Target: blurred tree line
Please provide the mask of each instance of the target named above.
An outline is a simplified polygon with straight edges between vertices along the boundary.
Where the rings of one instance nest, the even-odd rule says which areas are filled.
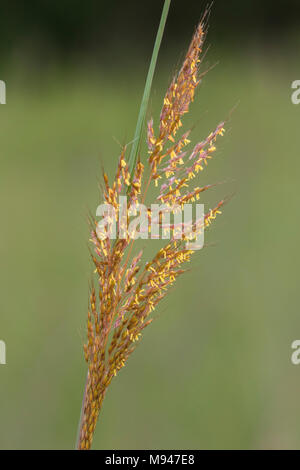
[[[52,54],[62,59],[82,53],[94,55],[101,48],[109,57],[110,51],[130,45],[135,51],[152,44],[164,0],[147,1],[135,0],[128,1],[124,0],[107,1],[101,0],[26,0],[2,0],[0,22],[0,53],[2,58],[16,52],[21,54],[39,51],[43,54]],[[247,38],[279,40],[285,35],[297,30],[299,26],[300,10],[300,0],[275,1],[271,0],[215,0],[212,9],[211,19],[213,39],[233,41]],[[173,0],[170,12],[167,29],[169,45],[185,38],[197,22],[209,1],[197,0]]]

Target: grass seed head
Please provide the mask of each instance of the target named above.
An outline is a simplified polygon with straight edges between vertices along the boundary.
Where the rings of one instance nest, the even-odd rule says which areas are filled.
[[[88,373],[78,445],[80,449],[90,449],[98,417],[106,391],[111,381],[126,364],[127,360],[141,339],[143,331],[153,320],[153,312],[158,304],[167,294],[169,289],[185,271],[184,265],[190,261],[194,250],[186,250],[184,238],[178,240],[175,235],[177,227],[173,226],[173,235],[166,245],[157,252],[153,259],[142,265],[142,251],[131,257],[135,244],[128,234],[122,239],[102,239],[97,232],[96,221],[91,220],[91,242],[93,246],[92,260],[95,267],[95,283],[90,292],[90,305],[87,317],[87,341],[84,347],[84,355],[88,365]],[[173,79],[165,95],[156,135],[153,120],[149,121],[147,126],[148,162],[150,173],[148,183],[144,183],[144,165],[138,161],[131,179],[126,158],[126,146],[122,151],[118,162],[115,178],[110,186],[107,174],[103,174],[104,186],[103,199],[115,208],[117,215],[119,207],[119,196],[126,194],[128,198],[128,207],[133,203],[138,204],[144,202],[149,184],[162,179],[157,200],[171,206],[180,205],[198,200],[202,192],[208,190],[212,185],[190,187],[191,183],[204,168],[215,151],[216,139],[224,134],[224,122],[220,123],[208,137],[196,144],[189,153],[186,149],[190,143],[188,131],[177,137],[182,126],[182,118],[188,112],[201,78],[199,69],[206,28],[202,20],[196,30],[179,73]],[[216,217],[225,201],[223,200],[205,214],[203,230],[208,227]]]

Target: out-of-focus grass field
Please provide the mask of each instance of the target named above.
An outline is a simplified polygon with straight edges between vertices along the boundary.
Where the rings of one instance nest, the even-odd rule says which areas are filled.
[[[225,136],[219,140],[216,155],[200,178],[203,183],[226,181],[205,197],[212,205],[223,195],[235,194],[205,239],[212,245],[197,254],[191,271],[178,281],[175,288],[159,309],[159,319],[147,330],[137,350],[109,388],[94,440],[94,448],[119,449],[162,448],[300,448],[300,368],[291,364],[291,342],[300,338],[299,275],[299,125],[300,108],[291,103],[291,82],[299,77],[296,58],[282,59],[284,53],[227,55],[222,52],[220,64],[206,76],[186,123],[195,123],[193,142],[202,139],[239,103],[232,115]],[[65,72],[39,71],[39,80],[22,79],[15,70],[3,78],[7,84],[7,104],[0,107],[1,164],[0,183],[1,227],[1,257],[0,336],[7,344],[7,366],[0,366],[0,448],[74,448],[86,370],[82,349],[85,333],[88,286],[92,271],[87,250],[88,231],[85,216],[101,202],[97,186],[103,164],[112,175],[119,152],[119,144],[132,140],[146,69],[145,63],[135,67]],[[155,80],[151,107],[156,117],[174,66],[161,62]]]

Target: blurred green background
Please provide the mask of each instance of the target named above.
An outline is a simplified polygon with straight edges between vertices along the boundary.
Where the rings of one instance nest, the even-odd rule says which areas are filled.
[[[251,22],[255,2],[244,2],[244,10],[234,0],[225,14],[219,1],[213,8],[207,45],[212,43],[204,64],[220,63],[205,78],[185,124],[195,123],[193,142],[203,139],[237,105],[230,118],[225,136],[219,140],[215,157],[200,178],[202,183],[225,182],[207,195],[203,202],[213,205],[223,195],[236,193],[206,237],[211,246],[199,252],[193,262],[193,269],[182,278],[158,310],[159,320],[146,330],[140,346],[108,389],[94,441],[94,448],[104,449],[281,448],[300,448],[300,367],[291,364],[291,342],[300,338],[299,285],[299,156],[300,140],[299,125],[300,107],[291,103],[291,82],[300,78],[299,61],[300,37],[297,31],[299,16],[293,1],[284,11],[281,30],[272,9],[271,21],[265,9],[256,24]],[[86,371],[82,348],[84,339],[89,280],[92,272],[87,249],[88,232],[86,214],[101,202],[98,189],[102,163],[112,175],[120,149],[119,143],[129,142],[132,137],[162,2],[156,3],[147,22],[147,6],[137,10],[128,1],[128,12],[140,13],[147,27],[144,32],[133,13],[121,20],[125,2],[99,2],[107,16],[100,15],[88,34],[88,20],[83,11],[96,3],[86,2],[74,21],[75,2],[40,2],[47,6],[41,16],[27,14],[13,24],[10,7],[0,19],[6,26],[6,48],[2,43],[0,79],[5,80],[7,88],[7,105],[0,105],[1,139],[0,207],[2,219],[0,241],[1,266],[0,337],[7,344],[7,365],[0,366],[0,449],[49,449],[74,447]],[[157,118],[165,90],[182,57],[203,7],[199,2],[173,2],[156,73],[149,113]],[[80,46],[66,33],[71,24]],[[29,2],[27,8],[35,11],[35,2]],[[266,29],[262,18],[269,18]],[[54,16],[52,28],[50,11]]]

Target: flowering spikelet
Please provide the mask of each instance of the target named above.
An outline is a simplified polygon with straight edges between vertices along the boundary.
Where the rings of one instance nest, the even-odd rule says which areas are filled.
[[[91,220],[91,241],[93,245],[92,258],[95,268],[96,280],[90,291],[89,308],[87,322],[87,342],[84,346],[85,358],[88,364],[88,372],[78,444],[78,449],[90,449],[98,417],[107,388],[113,378],[124,365],[141,338],[142,332],[153,320],[152,312],[180,275],[185,272],[184,266],[191,258],[193,251],[185,246],[186,236],[176,239],[176,231],[179,227],[174,224],[171,228],[172,234],[167,244],[146,264],[142,264],[142,251],[131,257],[134,242],[127,232],[113,240],[108,237],[103,238],[97,229],[97,220]],[[224,134],[224,125],[222,121],[209,136],[194,146],[190,153],[185,150],[189,143],[189,131],[175,139],[182,124],[181,119],[188,111],[201,77],[199,73],[200,56],[205,35],[205,28],[202,20],[196,30],[180,71],[173,80],[164,98],[157,137],[156,138],[152,118],[147,125],[148,162],[150,174],[147,184],[143,184],[144,165],[139,161],[131,177],[125,157],[126,147],[121,153],[113,183],[110,185],[106,174],[104,174],[104,200],[114,208],[118,224],[122,226],[119,197],[122,193],[128,196],[128,207],[132,204],[144,203],[149,183],[163,178],[157,199],[171,208],[174,204],[181,206],[187,202],[198,200],[202,192],[208,190],[212,185],[189,187],[190,183],[204,167],[213,154],[217,137]],[[201,230],[209,226],[220,212],[224,199],[205,214]],[[161,229],[165,228],[160,218]]]
[[[149,160],[152,171],[152,175],[155,180],[158,176],[157,169],[161,161],[165,156],[170,155],[172,159],[176,158],[183,147],[189,143],[187,133],[175,144],[175,139],[178,130],[182,125],[181,119],[184,114],[188,112],[190,103],[194,100],[195,90],[200,81],[198,74],[201,54],[205,36],[205,31],[203,22],[200,23],[196,30],[181,69],[178,74],[173,80],[165,96],[160,117],[159,136],[155,138],[151,120],[148,126],[148,143],[150,155]],[[167,141],[174,143],[163,155],[164,147]]]

